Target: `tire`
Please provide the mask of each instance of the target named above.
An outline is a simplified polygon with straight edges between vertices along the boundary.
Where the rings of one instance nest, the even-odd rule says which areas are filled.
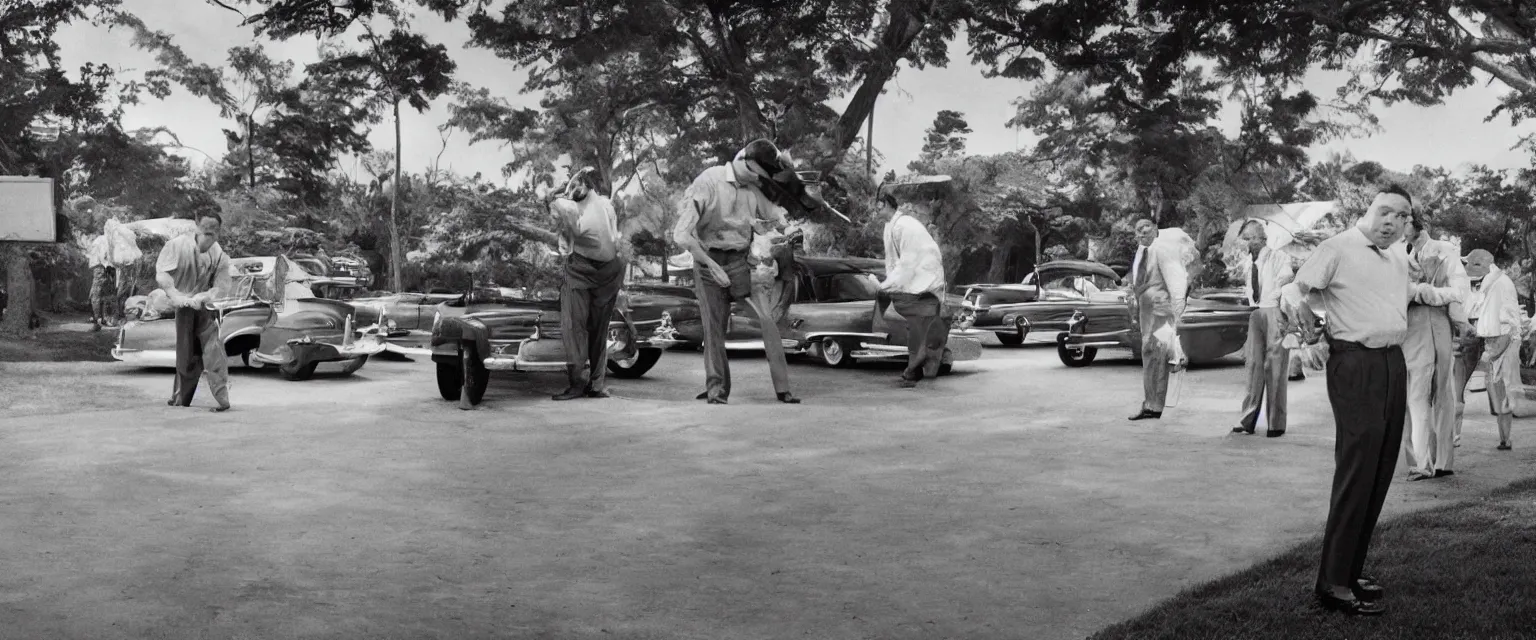
[[[854,359],[849,355],[851,351],[848,342],[834,338],[827,337],[822,339],[819,351],[823,363],[833,368],[844,368],[852,366]]]
[[[309,380],[313,375],[318,365],[318,362],[311,362],[301,366],[296,366],[292,363],[283,364],[279,367],[280,372],[285,379],[291,381],[302,381]]]
[[[937,375],[942,376],[951,374],[952,368],[952,363],[944,363],[940,365],[937,371]]]
[[[462,376],[467,378],[464,385],[470,405],[475,406],[480,405],[488,385],[489,373],[472,345],[461,350],[461,364]]]
[[[1018,346],[1022,344],[1025,338],[1026,334],[1022,332],[1006,333],[1008,332],[994,332],[1000,342],[1006,346]]]
[[[368,360],[369,356],[367,354],[362,356],[349,360],[341,372],[341,375],[346,376],[350,376],[362,368]]]
[[[1063,364],[1069,367],[1079,368],[1088,366],[1095,360],[1098,350],[1094,347],[1084,347],[1079,350],[1068,348],[1065,344],[1059,343],[1057,349],[1059,358]]]
[[[260,370],[267,366],[264,362],[257,361],[253,363],[250,356],[252,351],[248,350],[240,353],[240,357],[244,366],[248,368]]]
[[[634,357],[627,361],[621,362],[610,358],[607,363],[607,368],[610,374],[617,378],[624,379],[638,379],[650,370],[659,360],[662,354],[662,349],[639,349]]]
[[[457,401],[461,398],[463,380],[461,363],[457,362],[444,363],[439,361],[436,365],[436,378],[439,391],[442,398],[447,401]]]

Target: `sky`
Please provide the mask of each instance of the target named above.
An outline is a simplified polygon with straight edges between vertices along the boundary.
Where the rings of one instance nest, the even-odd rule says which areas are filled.
[[[1026,149],[1032,138],[1028,131],[1012,130],[1005,125],[1014,114],[1013,100],[1030,92],[1031,82],[983,77],[980,69],[971,65],[963,36],[952,43],[948,68],[902,69],[877,102],[874,114],[874,147],[886,157],[882,167],[903,173],[907,163],[919,155],[925,130],[939,111],[947,109],[963,112],[972,129],[967,150],[982,155]],[[1464,89],[1434,108],[1404,104],[1376,109],[1383,130],[1369,137],[1335,141],[1310,149],[1315,161],[1333,152],[1350,152],[1359,160],[1373,160],[1392,170],[1407,171],[1420,164],[1460,170],[1477,163],[1499,169],[1531,166],[1528,153],[1511,149],[1523,135],[1536,133],[1536,123],[1513,128],[1506,117],[1484,123],[1504,89],[1496,83]],[[168,32],[193,60],[221,66],[230,47],[256,42],[252,29],[240,26],[241,16],[216,6],[190,0],[128,0],[123,4],[153,29]],[[442,152],[441,166],[466,176],[478,172],[500,181],[500,169],[510,158],[509,151],[491,142],[470,145],[464,132],[452,132],[445,150],[437,127],[448,120],[448,97],[438,99],[426,113],[403,110],[403,167],[408,171],[422,171]],[[127,108],[123,122],[129,128],[169,126],[189,149],[179,152],[196,162],[224,154],[223,128],[233,128],[209,102],[178,89],[172,96]],[[485,50],[468,46],[469,30],[461,24],[449,24],[430,12],[419,10],[413,25],[431,40],[445,45],[459,66],[457,79],[487,88],[518,106],[537,107],[537,96],[520,93],[526,74]],[[63,59],[70,69],[90,61],[107,63],[136,75],[156,67],[152,55],[132,48],[131,32],[77,24],[59,31]],[[279,42],[261,39],[271,58],[295,60],[297,70],[318,58],[316,38],[296,38]],[[1317,72],[1306,78],[1305,87],[1326,97],[1344,80],[1342,72]],[[393,149],[393,129],[386,124],[375,128],[369,137],[376,149]],[[357,159],[346,159],[340,168],[355,178],[367,178]],[[1221,127],[1234,132],[1236,108],[1227,109]],[[849,98],[844,96],[830,104],[840,111]]]

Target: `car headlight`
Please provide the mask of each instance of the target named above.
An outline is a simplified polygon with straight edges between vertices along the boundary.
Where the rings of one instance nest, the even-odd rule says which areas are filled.
[[[1016,324],[1018,318],[1018,314],[1008,314],[1004,316],[1002,323],[1006,325],[1011,325]]]
[[[385,326],[390,330],[396,330],[398,326],[394,320],[390,319],[385,321]]]

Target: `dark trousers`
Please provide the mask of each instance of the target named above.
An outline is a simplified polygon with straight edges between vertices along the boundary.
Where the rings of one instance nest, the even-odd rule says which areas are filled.
[[[695,290],[703,329],[707,397],[722,400],[728,399],[731,389],[728,354],[725,345],[727,332],[731,321],[731,302],[744,300],[752,307],[758,318],[775,393],[789,393],[787,360],[774,314],[763,291],[752,285],[747,251],[711,250],[707,254],[727,272],[731,285],[722,288],[703,265],[694,265]]]
[[[189,406],[195,394],[199,379],[206,374],[210,389],[220,407],[229,407],[227,356],[219,334],[216,312],[177,306],[175,312],[176,352],[176,374],[173,390],[173,401],[182,406]]]
[[[937,377],[948,338],[948,326],[941,314],[941,302],[934,293],[915,294],[893,293],[888,295],[895,311],[906,321],[908,330],[907,343],[909,356],[907,366],[902,376],[904,380],[917,381],[927,377]],[[884,315],[884,304],[876,311]]]
[[[1406,413],[1407,368],[1402,348],[1369,349],[1347,341],[1332,341],[1326,375],[1329,397],[1336,423],[1335,469],[1329,513],[1324,535],[1319,584],[1325,587],[1352,587],[1361,576],[1370,543],[1394,473],[1401,446]]]
[[[567,371],[571,390],[604,391],[608,353],[609,326],[623,282],[623,261],[597,262],[578,254],[573,254],[567,258],[566,275],[561,294],[561,321],[562,341],[568,362]]]

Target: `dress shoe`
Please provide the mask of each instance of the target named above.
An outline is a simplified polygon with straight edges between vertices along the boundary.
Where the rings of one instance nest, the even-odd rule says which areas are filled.
[[[1314,593],[1320,605],[1327,609],[1355,616],[1371,616],[1380,615],[1385,612],[1385,606],[1378,602],[1367,601],[1356,597],[1348,598],[1341,598],[1322,590],[1315,590]]]
[[[1297,374],[1299,375],[1289,376],[1287,380],[1292,382],[1299,381],[1304,381],[1306,378],[1306,376],[1302,374]]]
[[[189,406],[181,403],[176,399],[172,399],[167,402],[168,407],[169,406],[177,407],[182,406]]]
[[[707,400],[707,404],[716,405],[714,404],[723,405],[729,404],[725,398],[710,398]]]
[[[1512,446],[1508,443],[1501,443],[1497,446],[1497,450],[1512,450]]]
[[[1434,471],[1434,476],[1435,478],[1450,476],[1454,475],[1454,471],[1449,469],[1439,469]]]
[[[1283,431],[1277,431],[1271,430],[1266,432],[1266,437],[1271,438],[1275,438],[1283,436],[1285,432]]]
[[[1411,481],[1418,481],[1428,479],[1435,477],[1433,474],[1427,473],[1416,469],[1410,471],[1407,478]]]
[[[229,411],[232,407],[228,405],[223,405],[225,406],[220,406],[211,408],[210,411],[211,412],[217,413]]]
[[[914,388],[918,386],[918,382],[919,381],[905,378],[902,378],[899,382],[899,386],[902,388]]]
[[[1130,420],[1134,421],[1148,419],[1160,419],[1162,411],[1157,412],[1146,410],[1144,409],[1137,414],[1128,418]]]
[[[788,404],[798,404],[802,401],[789,392],[782,392],[777,394],[777,398],[780,402]]]
[[[559,394],[552,396],[552,399],[556,401],[565,401],[580,398],[586,395],[584,391],[572,388],[565,391]]]
[[[697,395],[695,399],[698,400],[708,400],[708,392],[706,391]]]
[[[1367,602],[1375,602],[1381,600],[1384,595],[1384,588],[1377,584],[1373,578],[1369,577],[1362,577],[1356,581],[1356,587],[1352,590],[1357,599]]]
[[[1241,426],[1232,428],[1231,433],[1235,434],[1239,433],[1244,434],[1251,435],[1255,433],[1255,429]]]
[[[610,398],[611,394],[605,390],[600,390],[588,389],[585,394],[588,398]]]

